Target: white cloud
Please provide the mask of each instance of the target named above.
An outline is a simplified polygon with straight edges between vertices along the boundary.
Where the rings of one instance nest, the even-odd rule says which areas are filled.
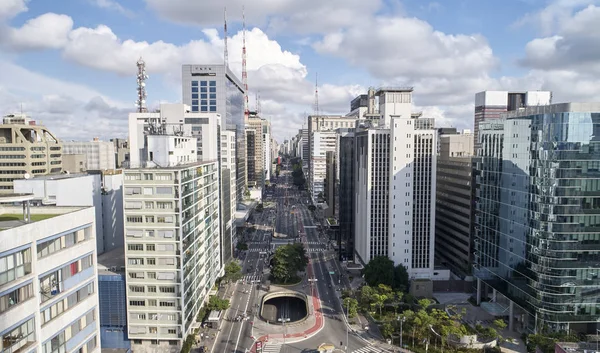
[[[11,18],[22,12],[27,11],[26,0],[2,0],[0,3],[0,20]]]
[[[344,58],[354,65],[367,68],[376,78],[402,77],[412,80],[425,77],[453,77],[476,76],[495,67],[496,61],[491,48],[481,35],[451,35],[436,31],[426,22],[415,18],[396,17],[396,18],[378,17],[372,20],[357,21],[356,25],[343,32],[326,35],[322,41],[315,43],[314,47],[318,52]]]
[[[131,17],[133,16],[133,12],[123,7],[120,3],[115,0],[90,0],[92,4],[93,4],[98,7],[101,8],[118,12],[126,16]]]
[[[73,27],[73,21],[70,16],[51,13],[47,13],[29,20],[19,28],[10,29],[5,37],[5,41],[14,48],[20,50],[53,49],[58,49],[64,47],[68,40],[68,36]]]
[[[328,32],[336,28],[349,26],[361,18],[377,12],[382,7],[382,0],[324,0],[256,0],[251,3],[244,0],[201,1],[193,0],[145,0],[149,8],[155,11],[159,16],[174,22],[192,24],[203,26],[216,26],[221,27],[223,23],[223,11],[226,6],[229,20],[241,22],[242,8],[245,4],[246,18],[249,24],[268,26],[268,28],[282,33],[291,30],[303,33],[319,33]]]
[[[109,98],[86,86],[54,79],[28,70],[20,66],[0,60],[0,91],[0,115],[23,111],[41,124],[46,125],[58,138],[65,139],[88,140],[96,136],[106,139],[114,137],[127,137],[127,113],[131,110],[127,104]]]
[[[568,22],[573,13],[589,5],[600,3],[598,0],[551,0],[548,5],[535,12],[525,14],[513,24],[513,27],[518,28],[527,25],[532,25],[540,31],[542,35],[549,35],[557,30],[556,28]]]

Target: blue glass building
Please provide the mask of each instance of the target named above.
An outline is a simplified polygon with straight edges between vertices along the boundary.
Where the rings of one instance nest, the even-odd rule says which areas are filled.
[[[569,103],[526,108],[503,114],[501,119],[482,121],[479,126],[479,146],[477,158],[474,273],[478,280],[478,300],[489,299],[487,306],[496,307],[498,315],[508,315],[509,327],[526,332],[569,331],[595,333],[600,315],[600,103]]]

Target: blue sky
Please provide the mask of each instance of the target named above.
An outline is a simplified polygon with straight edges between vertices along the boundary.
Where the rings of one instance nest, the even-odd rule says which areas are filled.
[[[600,8],[595,0],[507,0],[502,2],[489,0],[304,0],[253,0],[69,0],[55,1],[33,0],[2,0],[0,4],[0,73],[0,113],[5,114],[21,109],[49,126],[62,139],[76,139],[126,137],[127,113],[132,110],[135,97],[135,62],[140,55],[144,57],[151,78],[148,82],[148,98],[151,109],[161,102],[176,102],[181,99],[180,68],[182,63],[217,63],[222,61],[223,43],[222,39],[223,3],[228,9],[230,67],[237,73],[241,68],[241,6],[246,5],[250,101],[253,108],[255,94],[260,90],[262,114],[271,119],[277,140],[289,138],[302,124],[306,114],[313,111],[315,73],[319,73],[320,111],[346,114],[351,98],[372,86],[395,84],[415,86],[415,109],[435,117],[438,126],[472,127],[473,94],[484,89],[551,89],[556,101],[598,101],[597,76],[600,70],[588,48],[598,46],[595,25],[600,18]]]

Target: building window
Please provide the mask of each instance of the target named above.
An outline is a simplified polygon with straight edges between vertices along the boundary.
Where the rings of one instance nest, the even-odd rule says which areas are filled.
[[[198,93],[193,93],[192,95],[192,99],[198,99]]]
[[[0,286],[18,279],[31,273],[31,248],[26,249],[0,258]]]
[[[216,81],[210,81],[209,83],[210,87],[216,87]]]
[[[191,81],[191,86],[193,87],[197,87],[198,85],[198,81]]]
[[[2,335],[2,352],[17,352],[23,350],[27,347],[35,343],[35,326],[34,317],[24,323],[12,329],[8,332]]]
[[[200,81],[200,86],[205,87],[207,86],[207,81]]]
[[[33,283],[29,283],[6,294],[0,297],[0,313],[2,313],[23,302],[24,302],[33,297]]]

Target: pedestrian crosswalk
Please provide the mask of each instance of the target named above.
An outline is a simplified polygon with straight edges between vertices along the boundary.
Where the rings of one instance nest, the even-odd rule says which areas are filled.
[[[306,242],[303,244],[314,245],[323,245],[323,243],[319,242]]]
[[[385,351],[381,349],[374,346],[365,346],[351,352],[354,353],[380,353],[385,352]]]
[[[268,248],[251,248],[247,251],[254,252],[267,252],[271,250]]]
[[[321,248],[308,248],[307,251],[308,253],[312,253],[321,252],[325,251],[327,249]]]
[[[262,352],[265,353],[279,353],[281,349],[282,344],[267,343],[266,342],[262,348]]]
[[[245,282],[255,281],[259,281],[261,280],[261,276],[259,275],[246,275],[241,279]]]

